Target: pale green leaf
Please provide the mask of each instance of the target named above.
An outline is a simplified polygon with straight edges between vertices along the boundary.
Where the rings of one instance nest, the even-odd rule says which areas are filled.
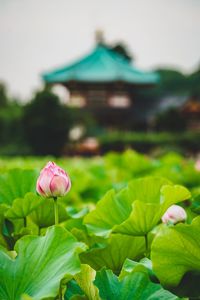
[[[93,283],[94,280],[96,275],[96,271],[92,269],[89,265],[83,264],[81,266],[81,272],[75,275],[74,277],[76,281],[80,287],[87,297],[88,300],[100,300],[99,293],[98,289],[97,288]]]
[[[175,226],[171,227],[165,226],[155,238],[152,244],[152,249],[151,256],[153,264],[153,269],[156,275],[159,279],[163,285],[170,286],[177,286],[180,282],[184,274],[190,271],[195,271],[200,272],[200,217],[196,217],[191,225],[185,224],[179,224]]]
[[[161,189],[161,203],[163,204],[162,208],[163,212],[165,212],[169,206],[173,205],[174,204],[191,198],[191,194],[188,189],[182,186],[178,185],[170,186],[172,185],[166,185],[168,186],[163,186]]]

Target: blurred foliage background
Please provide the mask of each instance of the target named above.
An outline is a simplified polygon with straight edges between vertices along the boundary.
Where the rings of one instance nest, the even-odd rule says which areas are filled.
[[[161,78],[160,83],[148,92],[140,93],[141,100],[147,98],[156,105],[149,112],[151,122],[145,127],[135,125],[125,133],[119,128],[108,128],[103,123],[98,123],[90,113],[82,114],[82,110],[68,107],[60,102],[59,97],[52,92],[51,88],[45,87],[34,94],[31,100],[24,104],[18,99],[11,98],[5,84],[1,82],[0,87],[0,155],[44,155],[48,154],[58,156],[62,154],[72,154],[77,152],[71,150],[77,143],[70,141],[69,133],[72,128],[78,124],[84,128],[83,132],[78,140],[79,142],[88,137],[93,136],[97,138],[98,142],[98,153],[102,153],[112,150],[116,150],[120,151],[130,147],[143,152],[174,150],[185,153],[196,153],[200,148],[200,135],[199,130],[191,130],[189,127],[189,121],[182,111],[182,103],[175,106],[165,105],[160,109],[160,103],[165,103],[168,96],[173,95],[173,97],[185,97],[185,99],[195,99],[196,102],[200,103],[200,69],[189,75],[183,74],[175,70],[167,69],[163,70],[155,70],[160,73]],[[119,46],[116,51],[123,51]]]

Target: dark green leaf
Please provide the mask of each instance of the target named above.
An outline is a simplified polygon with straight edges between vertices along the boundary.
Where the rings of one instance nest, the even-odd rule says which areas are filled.
[[[134,272],[126,276],[120,281],[119,280],[116,275],[113,274],[111,270],[107,270],[103,269],[104,270],[99,271],[94,282],[99,289],[100,297],[104,300],[159,300],[176,300],[180,298],[163,289],[161,285],[153,283],[150,281],[147,274],[139,272]]]

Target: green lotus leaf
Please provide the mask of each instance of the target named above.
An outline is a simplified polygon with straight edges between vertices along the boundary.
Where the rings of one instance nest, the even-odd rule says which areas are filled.
[[[78,219],[70,218],[72,219],[67,219],[69,220],[65,221],[63,225],[64,227],[65,228],[71,232],[72,231],[75,229],[78,229],[86,231],[85,227],[82,223],[82,219]]]
[[[161,201],[163,213],[167,210],[167,208],[174,204],[188,199],[191,198],[191,194],[188,190],[188,189],[184,187],[179,185],[173,185],[175,186],[166,185],[168,186],[163,186],[161,189]]]
[[[151,230],[155,227],[168,207],[175,203],[188,199],[191,195],[189,191],[185,187],[177,185],[162,185],[165,183],[165,179],[161,179],[150,177],[134,181],[129,184],[130,190],[130,197],[139,200],[135,200],[132,205],[132,211],[128,219],[121,224],[114,227],[113,230],[114,232],[118,232],[126,234],[141,235],[145,235]]]
[[[34,224],[29,222],[27,226],[28,227],[16,226],[14,227],[14,231],[12,233],[10,238],[9,236],[9,240],[10,240],[12,236],[15,242],[17,242],[15,241],[26,235],[37,235],[38,233],[38,227]],[[14,223],[16,223],[15,220]],[[14,248],[14,245],[13,246]]]
[[[73,299],[76,300],[80,298],[78,297],[85,297],[83,292],[80,287],[74,279],[71,280],[67,282],[67,286],[66,291],[64,297],[65,300],[70,300],[68,299],[73,300]]]
[[[70,300],[88,300],[88,298],[84,295],[75,295],[71,297]],[[47,299],[50,300],[52,299]],[[68,298],[66,299],[68,300]]]
[[[3,228],[5,216],[5,214],[8,209],[8,207],[6,205],[2,204],[0,204],[0,245],[5,246],[3,247],[7,247],[7,243],[4,235],[3,234]]]
[[[84,224],[86,224],[89,233],[94,233],[99,236],[108,237],[112,230],[113,226],[121,223],[126,219],[127,219],[130,213],[131,209],[131,200],[129,199],[128,190],[124,189],[116,194],[114,190],[108,191],[102,199],[96,204],[96,209],[87,214],[84,219]]]
[[[105,248],[103,247],[107,246],[107,239],[105,239],[101,237],[95,236],[93,235],[91,236],[87,234],[86,228],[79,229],[74,227],[72,230],[68,230],[77,238],[77,240],[86,244],[90,250],[95,248]],[[69,229],[65,227],[67,230]]]
[[[162,284],[170,287],[177,286],[180,282],[184,274],[188,272],[193,271],[200,272],[200,216],[193,220],[192,224],[179,224],[175,226],[171,227],[164,226],[164,227],[155,238],[152,244],[152,249],[151,256],[153,265],[153,269],[156,275],[159,279]]]
[[[130,215],[127,219],[119,225],[114,226],[113,228],[113,232],[124,234],[139,236],[143,236],[148,234],[148,232],[152,230],[157,224],[161,218],[162,216],[162,212],[161,208],[159,204],[147,203],[142,202],[142,201],[137,200],[133,202],[132,207],[132,211]]]
[[[200,194],[198,195],[196,195],[193,199],[191,207],[192,212],[194,212],[194,213],[199,215],[200,213]]]
[[[69,232],[62,228],[57,226],[53,227],[49,228],[45,236],[41,237],[35,236],[26,236],[22,238],[16,243],[15,248],[17,255],[14,260],[5,249],[1,248],[0,253],[0,299],[9,300],[21,300],[21,296],[24,294],[36,300],[40,300],[44,298],[54,297],[58,294],[60,282],[65,275],[72,276],[79,272],[80,272],[80,264],[78,254],[86,249],[84,243],[79,243]]]
[[[4,236],[0,233],[0,246],[7,247],[7,244]]]
[[[134,272],[144,272],[148,274],[150,278],[155,279],[155,277],[152,270],[152,261],[147,258],[143,258],[138,262],[128,259],[126,259],[123,265],[121,272],[119,276],[119,279],[123,279],[126,275],[131,273]]]
[[[14,199],[18,198],[22,198],[24,197],[26,193],[35,191],[36,187],[37,172],[33,170],[28,170],[12,169],[7,173],[3,175],[0,176],[0,203],[4,203],[11,206]]]
[[[126,276],[120,281],[117,276],[113,274],[111,270],[102,269],[101,271],[97,272],[97,275],[94,284],[98,287],[100,296],[104,300],[142,300],[156,300],[160,299],[171,300],[175,300],[180,299],[168,291],[164,290],[160,284],[152,283],[149,279],[147,274],[140,272],[133,272]]]
[[[23,294],[21,298],[21,300],[33,300],[33,298],[28,296],[29,295]]]
[[[172,185],[172,183],[167,179],[161,177],[157,177],[150,176],[148,177],[141,178],[134,180],[133,180],[128,184],[129,188],[130,198],[132,198],[132,202],[135,200],[139,200],[145,203],[156,203],[160,202],[160,192],[161,188],[165,185]]]
[[[157,190],[151,190],[147,184],[147,194],[150,189],[150,195],[149,202],[144,202],[145,196],[143,195],[138,199],[142,199],[143,201],[139,200],[135,200],[132,205],[132,211],[128,219],[121,224],[113,227],[113,232],[118,232],[123,234],[138,235],[145,235],[157,225],[157,224],[168,207],[175,203],[188,199],[191,195],[189,191],[184,187],[176,185],[165,185],[161,187],[160,194],[156,195],[152,195]],[[145,192],[143,190],[142,194]],[[135,193],[136,186],[134,191]],[[137,195],[138,197],[141,195]]]
[[[143,237],[136,237],[118,234],[112,234],[108,240],[108,245],[101,248],[94,248],[88,251],[89,252],[82,253],[80,257],[82,262],[88,264],[96,270],[98,270],[105,266],[110,269],[116,273],[120,273],[121,269],[126,258],[129,258],[133,260],[138,260],[143,257],[145,250],[145,243]]]
[[[8,209],[5,215],[7,218],[12,219],[18,219],[27,217],[30,213],[36,209],[41,203],[45,201],[45,199],[38,196],[32,193],[27,193],[24,198],[18,198],[13,201],[12,206],[10,209]]]
[[[81,266],[81,272],[75,275],[74,277],[76,281],[80,287],[83,292],[84,290],[85,295],[86,295],[88,300],[100,300],[99,293],[98,289],[97,288],[93,283],[94,280],[96,275],[96,271],[92,269],[89,265],[83,264]]]
[[[107,237],[112,232],[130,235],[139,236],[147,235],[157,224],[168,207],[175,203],[188,199],[190,196],[190,192],[184,187],[176,185],[172,185],[168,180],[157,177],[146,177],[144,178],[136,179],[129,183],[129,186],[118,193],[111,191],[107,193],[103,199],[98,202],[95,210],[90,212],[84,219],[84,220],[89,232],[98,235]]]
[[[75,219],[79,219],[84,217],[88,212],[89,211],[88,207],[83,207],[82,209],[78,210],[76,209],[78,208],[72,207],[68,207],[66,208],[69,215],[71,217]]]
[[[154,168],[153,160],[150,160],[148,157],[129,149],[128,149],[121,155],[122,159],[122,163],[127,173],[127,169],[131,174],[139,175],[144,174]]]
[[[44,228],[52,225],[55,224],[54,207],[54,200],[51,198],[46,198],[45,201],[42,202],[30,215],[30,217],[34,223],[38,225],[39,228]],[[70,218],[69,217],[67,212],[63,204],[58,201],[58,206],[59,222],[61,222],[65,221]]]
[[[3,224],[5,219],[5,215],[7,211],[9,208],[10,207],[4,204],[0,204],[0,228],[2,229]]]

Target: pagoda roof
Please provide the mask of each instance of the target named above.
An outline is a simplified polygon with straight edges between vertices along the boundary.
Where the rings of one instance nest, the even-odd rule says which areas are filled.
[[[103,45],[97,45],[95,49],[88,55],[79,60],[74,63],[68,65],[54,70],[50,72],[43,73],[42,76],[43,80],[47,83],[66,83],[72,81],[94,83],[106,83],[118,81],[124,82],[132,84],[156,84],[159,80],[159,75],[154,72],[145,72],[138,69],[133,66],[126,58],[105,46]]]

